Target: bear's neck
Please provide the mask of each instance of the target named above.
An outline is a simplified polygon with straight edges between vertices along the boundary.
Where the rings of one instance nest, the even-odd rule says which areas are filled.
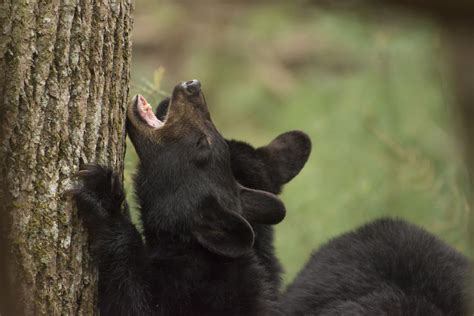
[[[191,246],[187,249],[182,248],[168,247],[160,241],[153,249],[151,254],[152,270],[152,291],[158,315],[266,315],[270,302],[265,282],[265,271],[258,263],[254,255],[250,254],[239,258],[228,258],[215,255],[198,245]]]

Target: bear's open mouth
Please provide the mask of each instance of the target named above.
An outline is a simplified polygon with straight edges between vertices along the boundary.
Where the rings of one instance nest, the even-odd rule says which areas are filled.
[[[176,85],[173,91],[171,98],[164,99],[159,105],[155,116],[152,107],[142,95],[136,95],[132,101],[131,114],[135,117],[137,117],[148,127],[156,130],[162,128],[166,123],[170,114],[170,108],[177,109],[176,106],[181,105],[181,107],[196,103],[196,97],[199,103],[205,102],[201,90],[201,83],[197,80],[189,80],[191,81],[182,82]],[[172,101],[177,99],[181,99],[177,101],[178,103],[172,106]]]
[[[154,114],[151,105],[147,101],[142,95],[137,95],[135,102],[135,110],[138,115],[143,122],[148,125],[149,128],[158,129],[164,126],[166,121],[167,113],[161,116],[162,120],[158,119],[156,115]]]

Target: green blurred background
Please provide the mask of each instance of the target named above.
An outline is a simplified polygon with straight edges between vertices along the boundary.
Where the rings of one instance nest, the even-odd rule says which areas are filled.
[[[297,128],[309,134],[314,143],[311,157],[300,175],[287,185],[283,195],[288,210],[286,219],[276,227],[276,248],[285,268],[285,282],[290,282],[308,258],[312,250],[331,238],[375,218],[387,215],[401,217],[424,227],[467,254],[467,224],[470,210],[466,198],[466,181],[450,105],[451,98],[449,80],[446,74],[439,31],[431,24],[414,17],[403,17],[387,10],[374,15],[367,12],[328,11],[304,5],[253,5],[235,2],[226,4],[204,4],[197,1],[178,4],[154,0],[136,0],[131,94],[140,93],[155,105],[179,81],[196,78],[201,81],[216,126],[226,138],[244,140],[258,146],[266,144],[280,133]],[[129,200],[133,194],[131,183],[137,158],[132,145],[128,144],[125,179]],[[134,219],[139,218],[134,206]]]

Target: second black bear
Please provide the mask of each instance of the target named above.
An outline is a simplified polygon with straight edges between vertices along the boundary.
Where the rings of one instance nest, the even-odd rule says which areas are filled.
[[[316,251],[283,296],[282,305],[285,315],[313,315],[334,316],[343,315],[366,316],[417,316],[466,315],[467,311],[465,292],[468,280],[469,262],[467,258],[425,230],[401,220],[391,219],[379,219],[350,232],[337,237]]]
[[[228,141],[231,155],[231,166],[235,177],[238,182],[247,187],[254,189],[262,190],[277,194],[281,193],[282,186],[287,183],[297,175],[304,166],[309,157],[311,150],[311,142],[309,138],[305,133],[298,131],[292,131],[280,135],[276,138],[268,145],[255,149],[248,144],[238,141]],[[253,225],[256,235],[254,247],[256,250],[256,254],[267,271],[268,283],[271,288],[271,292],[275,294],[275,299],[279,299],[282,268],[280,262],[275,254],[274,245],[274,235],[273,226],[260,224]]]

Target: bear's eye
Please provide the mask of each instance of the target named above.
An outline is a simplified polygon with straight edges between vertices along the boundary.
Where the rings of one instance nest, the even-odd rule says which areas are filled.
[[[209,141],[207,137],[203,135],[197,140],[196,147],[196,152],[195,161],[199,164],[203,164],[209,160],[211,151]]]
[[[201,136],[198,140],[196,145],[198,149],[204,149],[209,148],[209,142],[206,136]]]

